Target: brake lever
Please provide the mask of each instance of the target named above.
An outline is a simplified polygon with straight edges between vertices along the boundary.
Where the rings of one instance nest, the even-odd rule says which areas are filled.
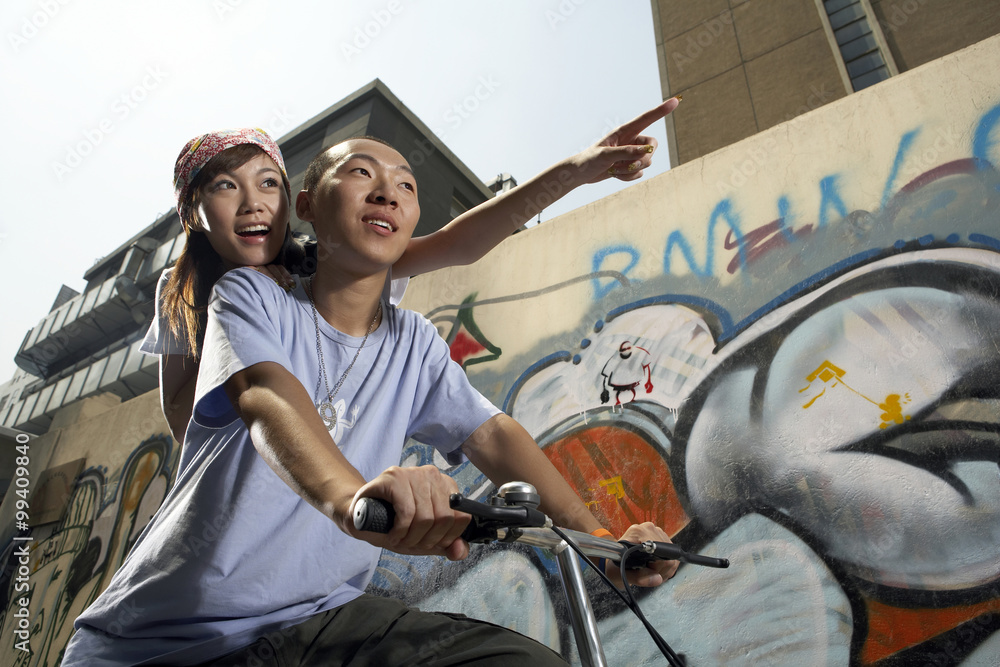
[[[498,529],[513,529],[529,527],[545,527],[550,524],[548,517],[535,508],[521,505],[508,505],[502,506],[473,501],[455,492],[449,498],[450,508],[472,515],[472,519],[462,536],[466,541],[486,543],[498,540]]]
[[[636,569],[656,560],[676,560],[691,564],[719,568],[729,568],[729,560],[688,553],[678,545],[671,543],[648,541],[638,544],[623,540],[618,542],[627,548],[639,546],[640,550],[631,553],[626,564],[626,569]]]

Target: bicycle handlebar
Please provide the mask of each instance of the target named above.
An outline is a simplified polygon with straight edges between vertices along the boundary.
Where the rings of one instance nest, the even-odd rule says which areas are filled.
[[[551,530],[552,523],[547,516],[533,507],[519,506],[499,506],[471,501],[459,494],[452,494],[450,501],[452,508],[471,514],[472,519],[461,537],[469,542],[514,541],[555,551],[565,542]],[[677,560],[691,564],[719,568],[728,568],[729,560],[688,553],[676,544],[650,541],[642,542],[642,551],[629,558],[628,566],[639,567],[653,560]],[[388,533],[394,522],[395,512],[391,504],[381,498],[360,498],[355,506],[354,525],[358,530],[382,533]],[[629,542],[616,542],[564,528],[562,532],[575,542],[587,556],[607,559],[618,562],[628,548],[635,545]]]
[[[689,554],[675,544],[650,541],[637,545],[624,541],[617,542],[576,531],[557,528],[545,514],[537,510],[540,498],[532,485],[522,482],[509,482],[498,488],[498,494],[486,503],[472,501],[459,494],[452,494],[449,501],[452,508],[471,515],[471,521],[461,535],[468,542],[516,541],[531,546],[549,549],[555,556],[566,594],[570,619],[576,637],[582,663],[589,666],[606,664],[601,647],[596,618],[591,607],[582,574],[578,556],[596,557],[618,562],[621,570],[640,567],[653,560],[678,560],[693,564],[722,568],[730,566],[728,560]],[[354,507],[354,524],[357,529],[385,533],[389,532],[394,523],[395,511],[387,501],[375,498],[360,498]],[[598,574],[636,615],[672,667],[681,667],[685,662],[668,645],[641,612],[629,586],[620,589],[598,568]]]

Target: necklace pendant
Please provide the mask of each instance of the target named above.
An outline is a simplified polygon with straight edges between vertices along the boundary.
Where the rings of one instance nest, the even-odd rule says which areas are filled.
[[[337,426],[337,413],[333,405],[329,401],[325,401],[317,406],[318,411],[321,418],[328,431],[332,431]]]

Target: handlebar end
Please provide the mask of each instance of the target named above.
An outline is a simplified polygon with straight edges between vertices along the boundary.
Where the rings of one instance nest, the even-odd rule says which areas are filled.
[[[395,515],[394,509],[390,503],[380,498],[360,498],[356,504],[353,519],[355,530],[387,534],[393,526]]]

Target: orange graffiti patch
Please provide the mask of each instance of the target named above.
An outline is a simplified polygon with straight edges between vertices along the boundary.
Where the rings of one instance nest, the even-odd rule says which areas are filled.
[[[872,664],[895,653],[919,644],[984,614],[1000,611],[1000,598],[972,605],[962,605],[941,609],[914,609],[893,607],[874,600],[865,600],[868,611],[869,632],[861,653],[861,664]]]
[[[613,426],[598,426],[574,433],[547,446],[544,451],[553,464],[570,483],[602,524],[616,535],[622,534],[631,524],[650,521],[662,527],[669,535],[674,535],[690,521],[680,505],[667,464],[655,448],[637,433]]]

